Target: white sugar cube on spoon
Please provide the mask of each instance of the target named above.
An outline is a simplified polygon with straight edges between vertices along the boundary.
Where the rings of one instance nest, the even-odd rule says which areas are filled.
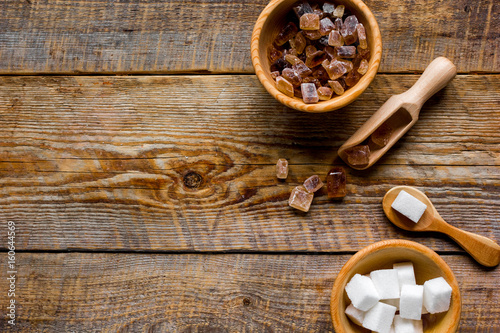
[[[411,220],[416,223],[418,222],[424,213],[428,206],[402,189],[392,204],[391,207]]]

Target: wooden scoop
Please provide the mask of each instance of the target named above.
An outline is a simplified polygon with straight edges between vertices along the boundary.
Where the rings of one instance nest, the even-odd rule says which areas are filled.
[[[398,95],[394,95],[387,100],[378,111],[377,111],[339,148],[338,155],[350,166],[355,169],[362,170],[366,169],[371,166],[387,152],[417,121],[422,105],[434,94],[446,86],[451,79],[456,75],[457,71],[455,66],[451,61],[444,57],[438,57],[430,63],[416,83],[410,89],[403,93]],[[384,147],[380,148],[374,145],[370,145],[371,154],[367,165],[359,166],[349,164],[345,150],[362,143],[378,128],[386,121],[393,130],[388,143]]]
[[[427,196],[420,191],[412,187],[404,186],[399,186],[393,188],[387,192],[383,199],[382,203],[384,212],[391,222],[402,229],[410,231],[436,231],[446,234],[452,238],[478,262],[482,265],[490,267],[498,265],[500,261],[500,246],[490,239],[482,236],[461,230],[446,223],[439,214]],[[427,205],[427,208],[417,224],[415,223],[390,207],[402,189]]]

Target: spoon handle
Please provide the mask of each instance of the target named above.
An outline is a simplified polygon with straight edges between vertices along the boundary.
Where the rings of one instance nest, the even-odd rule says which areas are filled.
[[[491,239],[469,232],[457,228],[447,223],[441,219],[442,225],[441,223],[438,231],[445,233],[453,239],[476,260],[479,264],[489,267],[494,267],[500,263],[500,246]]]
[[[414,118],[417,118],[422,106],[429,98],[448,84],[448,82],[454,78],[457,72],[456,66],[448,59],[444,57],[438,57],[431,62],[417,81],[410,89],[398,96],[405,102],[403,106],[411,113]]]

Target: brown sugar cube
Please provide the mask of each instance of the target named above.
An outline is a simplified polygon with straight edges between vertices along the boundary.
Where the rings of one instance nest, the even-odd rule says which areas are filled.
[[[368,145],[358,145],[345,150],[345,152],[347,155],[347,159],[348,163],[354,166],[358,166],[360,167],[368,165],[369,162],[370,150]]]
[[[328,35],[335,27],[334,23],[327,17],[324,18],[320,20],[320,25],[319,32],[324,36]]]
[[[359,22],[358,21],[356,17],[357,16],[352,15],[350,16],[349,16],[345,19],[341,29],[341,33],[344,40],[345,45],[350,45],[356,42],[357,40],[357,32],[356,27]]]
[[[321,82],[327,82],[329,79],[329,77],[325,69],[321,66],[320,66],[312,73],[312,77],[316,78]]]
[[[359,47],[359,45],[358,44],[357,50],[358,54],[361,58],[366,59],[368,60],[370,57],[370,49],[368,48],[364,49]]]
[[[338,46],[337,49],[338,56],[342,58],[354,58],[356,54],[356,47],[354,46]]]
[[[337,59],[337,61],[341,63],[346,69],[347,72],[349,72],[353,70],[354,66],[353,62],[350,61],[345,59]]]
[[[338,5],[335,9],[333,13],[333,16],[340,18],[344,15],[345,6],[343,5]]]
[[[305,63],[310,69],[319,65],[326,59],[326,55],[324,51],[317,51],[307,56]]]
[[[341,198],[346,196],[346,173],[342,167],[334,167],[328,172],[326,180],[327,184],[327,192],[329,198]]]
[[[332,96],[333,92],[329,87],[319,87],[317,90],[319,100],[330,100]]]
[[[316,85],[313,83],[302,83],[301,86],[301,90],[304,102],[309,104],[316,103],[319,101],[319,97],[317,93]]]
[[[277,161],[276,168],[276,175],[278,179],[286,179],[288,175],[288,161],[285,159],[281,158]]]
[[[334,93],[338,95],[342,95],[344,93],[344,89],[340,83],[338,81],[334,80],[329,80],[328,83],[331,87]]]
[[[304,78],[302,82],[303,83],[313,83],[316,87],[317,88],[321,87],[321,83],[320,83],[319,79],[316,78],[312,76],[307,76],[309,77]]]
[[[362,23],[358,23],[356,27],[357,31],[357,34],[359,43],[359,47],[365,49],[368,47],[367,41],[365,28],[363,24]]]
[[[311,176],[305,180],[303,185],[306,190],[310,193],[313,193],[319,190],[324,185],[319,176],[318,175],[314,175],[312,176]]]
[[[276,79],[276,83],[277,89],[286,95],[290,97],[294,97],[294,89],[292,83],[291,83],[281,76],[278,76]]]
[[[306,58],[308,56],[309,56],[314,53],[317,52],[317,48],[313,45],[308,45],[305,49]]]
[[[332,46],[337,46],[335,47],[343,46],[344,43],[343,38],[339,31],[335,30],[332,30],[329,35],[328,44]]]
[[[330,60],[338,57],[337,51],[336,51],[334,47],[328,46],[324,46],[326,47],[322,50],[326,53]]]
[[[335,7],[334,4],[326,2],[323,5],[323,12],[327,14],[332,15],[334,11]]]
[[[306,38],[310,40],[319,40],[322,36],[319,30],[304,30],[303,32]]]
[[[300,87],[296,87],[295,89],[294,87],[294,96],[301,99],[303,98],[302,93]]]
[[[350,87],[354,86],[360,79],[362,75],[356,70],[351,70],[346,76],[344,80],[347,86]]]
[[[283,51],[277,48],[273,45],[271,45],[268,49],[268,57],[271,62],[274,62],[283,56]]]
[[[292,65],[296,65],[304,62],[301,59],[294,55],[290,54],[286,54],[285,57],[286,62],[290,63]]]
[[[313,9],[312,8],[308,2],[305,1],[300,4],[296,6],[293,7],[293,10],[298,18],[300,19],[300,17],[306,13],[313,13]]]
[[[284,68],[282,72],[282,76],[288,81],[295,87],[299,87],[302,82],[302,80],[298,74],[297,73],[297,72],[290,68]]]
[[[385,122],[380,126],[371,134],[370,138],[371,142],[377,146],[382,148],[382,147],[386,146],[393,132],[392,128],[386,123]]]
[[[280,76],[280,72],[278,71],[274,71],[270,73],[272,78],[275,79],[279,76]]]
[[[296,186],[292,191],[289,200],[289,206],[302,211],[307,213],[311,205],[314,195],[313,193],[309,193],[303,186]]]
[[[297,54],[302,54],[306,46],[306,39],[303,32],[301,30],[300,32],[296,34],[294,38],[290,39],[289,43],[290,43],[291,48],[296,50]]]
[[[343,23],[341,18],[336,18],[334,22],[334,24],[336,28],[335,30],[340,31],[342,27]]]
[[[366,59],[362,59],[357,70],[361,75],[365,75],[368,70],[369,65],[367,60]]]
[[[303,63],[299,63],[297,64],[292,66],[292,68],[297,74],[301,79],[303,79],[311,74],[312,74],[312,70]]]
[[[280,46],[284,44],[296,35],[299,31],[297,27],[293,22],[289,22],[280,32],[275,39],[274,42],[277,46]]]
[[[327,72],[331,80],[334,80],[340,77],[346,73],[347,73],[347,69],[344,64],[335,59],[332,60],[332,61],[328,63],[328,60],[325,60],[322,64],[325,69]]]
[[[318,15],[310,13],[306,13],[300,17],[300,29],[305,30],[318,30],[320,27],[320,19]]]

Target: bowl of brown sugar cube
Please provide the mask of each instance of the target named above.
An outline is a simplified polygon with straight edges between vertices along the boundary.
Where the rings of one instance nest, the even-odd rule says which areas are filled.
[[[303,1],[291,0],[273,0],[267,5],[258,18],[253,31],[251,45],[252,62],[257,76],[267,91],[277,100],[288,107],[307,112],[317,113],[330,111],[344,107],[355,100],[368,86],[375,77],[381,59],[382,49],[381,35],[375,18],[367,6],[360,0]]]

